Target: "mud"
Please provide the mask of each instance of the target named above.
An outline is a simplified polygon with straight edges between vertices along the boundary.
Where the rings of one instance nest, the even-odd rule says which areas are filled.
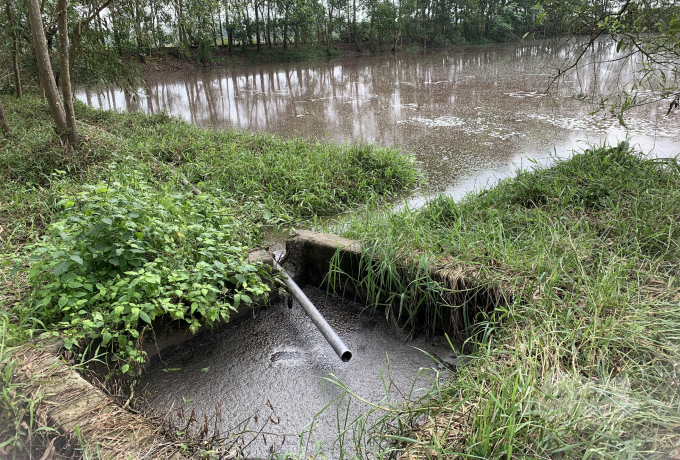
[[[431,379],[447,374],[457,363],[455,353],[443,338],[429,340],[421,336],[410,341],[405,333],[397,330],[382,317],[362,314],[362,306],[313,288],[304,288],[305,292],[353,352],[353,359],[346,364],[340,360],[295,301],[292,310],[283,303],[276,304],[247,322],[213,335],[213,340],[197,348],[187,347],[190,352],[151,369],[143,378],[144,394],[151,395],[150,406],[158,415],[173,407],[175,411],[184,406],[186,415],[194,411],[197,418],[213,417],[218,407],[222,418],[214,425],[221,433],[240,432],[245,428],[238,423],[248,419],[248,433],[242,443],[252,442],[245,451],[248,457],[264,457],[273,452],[313,452],[317,441],[324,443],[323,450],[333,457],[339,446],[333,442],[339,427],[343,428],[370,406],[345,393],[343,386],[367,401],[377,404],[402,401],[423,394],[421,388],[428,387]],[[439,358],[445,365],[439,364],[425,353]]]

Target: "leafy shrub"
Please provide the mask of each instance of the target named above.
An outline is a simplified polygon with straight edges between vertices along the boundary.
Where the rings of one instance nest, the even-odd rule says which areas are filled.
[[[450,40],[443,35],[441,34],[437,34],[432,41],[432,46],[436,48],[444,48],[450,46]]]
[[[263,268],[246,263],[248,231],[229,211],[208,195],[162,194],[138,178],[132,186],[114,184],[86,185],[77,196],[64,198],[59,204],[63,209],[62,218],[51,224],[42,240],[32,248],[28,276],[33,288],[26,307],[28,313],[45,325],[59,328],[67,350],[87,339],[101,339],[101,343],[113,351],[123,374],[145,359],[140,350],[143,336],[155,318],[166,314],[172,319],[186,321],[194,333],[202,324],[211,325],[221,319],[226,319],[241,303],[250,304],[266,296],[270,288],[262,281],[266,274]]]

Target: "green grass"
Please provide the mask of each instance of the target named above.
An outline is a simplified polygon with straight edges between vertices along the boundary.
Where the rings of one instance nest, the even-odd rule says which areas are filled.
[[[264,227],[314,216],[335,213],[388,197],[416,183],[418,174],[411,157],[402,155],[396,150],[364,145],[335,145],[299,139],[284,140],[272,135],[246,132],[205,130],[162,114],[149,115],[99,111],[77,103],[76,115],[80,125],[82,144],[74,148],[65,148],[51,126],[46,102],[30,95],[21,99],[3,98],[13,134],[0,140],[0,234],[3,256],[1,283],[6,287],[0,298],[0,309],[6,309],[26,296],[25,282],[14,283],[7,274],[25,244],[34,244],[50,225],[81,211],[80,205],[65,211],[62,203],[71,201],[85,205],[89,199],[77,198],[87,184],[107,187],[113,191],[121,184],[122,202],[126,201],[124,187],[150,206],[165,207],[172,195],[191,195],[180,179],[186,177],[203,191],[202,199],[210,203],[206,209],[220,209],[221,216],[229,216],[230,237],[233,245],[244,248],[261,244]],[[183,222],[190,222],[189,214],[176,215]],[[52,229],[47,238],[55,238],[59,231]],[[172,204],[169,216],[177,210]],[[58,240],[51,248],[64,244]],[[180,244],[193,244],[184,239]],[[170,221],[161,225],[176,225]]]
[[[270,212],[287,220],[341,212],[380,196],[387,197],[416,183],[417,175],[412,158],[400,155],[396,150],[366,145],[339,145],[300,139],[285,140],[266,133],[204,130],[179,120],[162,115],[145,116],[84,110],[79,120],[94,124],[105,124],[109,133],[119,136],[127,135],[132,145],[127,147],[139,157],[156,159],[184,175],[203,190],[219,196],[232,198],[240,202],[255,202],[264,204]]]
[[[52,129],[45,102],[33,96],[17,100],[7,97],[4,102],[14,134],[0,142],[0,223],[3,227],[2,242],[9,247],[38,234],[55,213],[54,203],[61,191],[85,183],[113,180],[132,171],[140,172],[164,187],[168,184],[178,190],[183,189],[176,174],[184,175],[204,191],[238,207],[255,207],[260,215],[259,221],[287,221],[344,211],[380,197],[387,197],[413,185],[419,179],[412,158],[398,154],[396,150],[364,145],[336,145],[298,139],[286,140],[264,133],[205,130],[166,115],[151,115],[98,111],[81,104],[76,106],[84,143],[77,149],[64,149]],[[118,165],[114,173],[110,164]]]
[[[131,372],[144,358],[137,349],[153,318],[164,314],[189,323],[192,329],[226,318],[241,303],[251,304],[266,295],[268,288],[262,283],[272,276],[247,262],[247,248],[262,244],[263,228],[354,208],[390,197],[420,180],[412,158],[395,150],[366,146],[334,145],[298,139],[284,140],[267,134],[204,130],[169,116],[102,112],[77,103],[76,112],[82,143],[74,148],[63,145],[53,129],[46,102],[32,95],[18,99],[2,97],[12,133],[0,139],[0,421],[0,447],[19,458],[30,450],[22,421],[32,428],[31,414],[37,401],[27,399],[13,381],[8,356],[12,348],[47,331],[62,338],[66,347],[77,353],[86,352],[90,343],[100,344],[108,355],[101,357],[117,372]],[[182,183],[185,176],[203,192],[197,198]]]
[[[414,404],[398,407],[375,422],[362,419],[359,442],[371,439],[375,457],[390,458],[406,446],[418,458],[664,458],[680,444],[680,405],[677,370],[680,363],[680,313],[678,269],[680,245],[680,172],[676,165],[647,160],[625,146],[596,148],[556,162],[551,168],[524,171],[489,190],[470,195],[459,202],[441,196],[419,210],[404,209],[391,214],[366,214],[349,222],[345,236],[361,239],[366,250],[364,277],[358,281],[371,306],[399,319],[408,327],[425,327],[429,331],[448,331],[464,340],[469,362],[445,382],[437,381],[426,397]]]

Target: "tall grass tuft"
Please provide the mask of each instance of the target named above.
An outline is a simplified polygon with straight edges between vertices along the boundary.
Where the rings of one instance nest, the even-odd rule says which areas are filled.
[[[593,148],[547,168],[524,171],[491,189],[472,194],[459,202],[441,196],[419,210],[404,209],[392,214],[364,215],[351,221],[345,236],[362,239],[366,252],[366,276],[358,281],[371,305],[416,327],[421,316],[432,330],[451,330],[441,311],[457,311],[466,322],[462,330],[467,352],[463,366],[446,381],[435,381],[426,398],[395,409],[359,431],[359,438],[378,435],[369,453],[363,446],[360,457],[401,458],[664,458],[680,455],[680,377],[680,285],[678,278],[680,231],[680,172],[673,162],[663,165],[647,159],[623,145]],[[466,279],[461,289],[470,295],[450,296],[462,286],[432,275],[444,269]],[[491,309],[481,304],[480,292],[497,293]]]

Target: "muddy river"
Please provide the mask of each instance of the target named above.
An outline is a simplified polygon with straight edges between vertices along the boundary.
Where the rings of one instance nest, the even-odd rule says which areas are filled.
[[[605,139],[612,143],[627,138],[645,151],[661,156],[673,156],[680,153],[680,124],[677,116],[665,117],[667,104],[652,104],[628,114],[626,129],[606,114],[590,116],[594,106],[577,98],[595,88],[606,94],[616,84],[630,80],[631,68],[605,62],[616,56],[614,47],[602,44],[588,58],[596,63],[560,80],[545,94],[564,53],[546,41],[528,45],[501,45],[473,47],[426,55],[393,54],[318,62],[214,69],[178,73],[157,72],[149,75],[147,87],[132,95],[113,89],[98,91],[80,91],[78,98],[94,106],[123,110],[164,111],[205,127],[250,129],[339,142],[371,142],[398,147],[416,155],[429,180],[428,188],[417,193],[421,196],[441,192],[457,196],[473,188],[487,185],[510,174],[519,166],[530,165],[528,159],[546,161],[552,153],[564,155]]]

